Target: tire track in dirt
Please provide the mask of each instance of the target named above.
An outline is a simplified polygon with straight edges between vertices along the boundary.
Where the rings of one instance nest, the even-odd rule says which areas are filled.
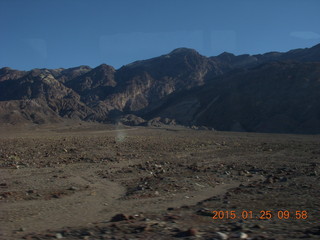
[[[3,218],[9,220],[6,225],[5,232],[16,230],[23,228],[30,232],[35,232],[58,228],[65,226],[81,226],[99,220],[104,217],[98,213],[104,208],[106,204],[110,205],[125,193],[125,189],[120,185],[107,179],[103,179],[95,175],[96,168],[94,167],[69,165],[63,169],[63,173],[70,175],[66,180],[70,186],[74,185],[83,187],[84,190],[75,191],[74,194],[56,199],[44,200],[45,199],[33,200],[23,200],[10,203],[2,203],[2,210]],[[47,168],[45,173],[37,175],[38,181],[44,181],[49,175]],[[23,171],[27,172],[30,171],[34,172],[34,169],[18,169],[21,175]],[[55,169],[54,172],[58,172],[62,169]],[[40,168],[37,172],[42,172]]]
[[[121,163],[114,163],[97,165],[87,164],[74,164],[63,167],[47,169],[18,169],[20,177],[28,175],[36,175],[38,181],[44,181],[51,174],[58,174],[68,177],[63,180],[64,184],[60,187],[65,189],[65,186],[80,186],[79,190],[70,195],[55,199],[46,200],[42,199],[36,200],[24,200],[3,204],[3,215],[4,219],[8,219],[4,231],[9,236],[12,231],[24,228],[25,230],[24,234],[28,232],[38,232],[66,227],[74,227],[87,226],[95,222],[104,222],[109,221],[111,217],[118,213],[123,213],[133,215],[142,212],[158,212],[166,210],[169,207],[179,207],[185,205],[192,205],[210,197],[224,194],[228,189],[236,187],[241,183],[238,181],[234,181],[227,184],[220,184],[214,187],[199,186],[197,190],[143,199],[124,199],[126,188],[115,181],[97,175],[97,170],[124,168],[126,164]],[[56,187],[60,186],[56,183],[52,183]]]

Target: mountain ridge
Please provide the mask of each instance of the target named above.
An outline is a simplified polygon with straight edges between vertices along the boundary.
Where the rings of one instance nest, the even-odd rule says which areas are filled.
[[[301,110],[301,106],[308,108],[303,102],[320,97],[318,93],[309,88],[303,88],[307,84],[305,79],[309,79],[309,85],[318,90],[317,79],[320,66],[315,63],[320,62],[320,43],[310,48],[296,49],[284,53],[274,52],[254,55],[244,54],[238,56],[225,52],[215,57],[205,57],[193,49],[185,48],[179,48],[158,57],[134,62],[117,69],[104,63],[94,68],[85,65],[67,69],[62,68],[54,69],[35,69],[28,71],[20,71],[5,67],[0,69],[0,122],[16,124],[20,122],[47,123],[52,120],[61,121],[65,118],[88,121],[114,122],[126,115],[143,117],[146,121],[156,118],[169,118],[181,124],[188,125],[202,125],[214,128],[218,130],[239,130],[244,131],[320,133],[320,129],[315,126],[313,131],[311,122],[306,128],[296,126],[302,122],[297,122],[291,113],[270,113],[265,119],[264,114],[256,115],[257,109],[252,107],[252,111],[242,111],[247,115],[256,118],[255,123],[248,121],[239,113],[233,114],[227,109],[234,109],[234,105],[245,107],[258,99],[257,91],[272,97],[274,101],[267,98],[263,100],[272,103],[271,109],[277,109],[286,93],[280,89],[286,88],[290,89],[290,82],[281,80],[289,78],[296,79],[295,89],[290,92],[298,101],[286,96],[287,106],[298,105],[292,112]],[[311,107],[316,113],[307,116],[314,125],[319,124],[320,115],[314,106],[318,106],[316,101],[310,101]],[[212,93],[217,91],[224,92],[230,91],[230,96],[210,96],[206,92],[210,88]],[[265,94],[253,81],[247,81],[254,76],[260,84],[265,85]],[[236,98],[239,94],[251,96],[251,100],[247,102],[241,97]],[[208,98],[194,97],[193,91]],[[234,119],[234,124],[222,125],[220,121],[226,123]],[[172,103],[173,99],[181,105],[173,107]],[[271,85],[277,86],[278,82],[284,86],[273,89]],[[283,121],[291,122],[294,126],[288,127]],[[220,108],[212,108],[219,102]],[[260,127],[252,126],[260,121]],[[215,118],[210,112],[216,112]],[[32,107],[35,103],[39,107]],[[20,106],[31,106],[24,108]],[[301,94],[296,96],[296,92]],[[259,79],[268,79],[263,81]]]

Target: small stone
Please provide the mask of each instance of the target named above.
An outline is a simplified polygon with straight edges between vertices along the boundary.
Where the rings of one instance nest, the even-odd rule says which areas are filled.
[[[198,234],[198,230],[195,228],[190,228],[186,231],[186,235],[189,236],[196,236]]]
[[[233,231],[240,231],[244,229],[243,221],[241,219],[240,221],[233,224]]]
[[[120,221],[129,220],[129,217],[127,215],[120,213],[122,214],[118,214],[114,216],[111,218],[111,222],[115,222]]]
[[[56,199],[61,198],[61,195],[59,194],[54,194],[50,196],[53,198],[58,198]]]
[[[81,231],[81,236],[94,236],[94,232],[89,231],[85,230],[82,232]]]
[[[46,235],[45,233],[45,237],[49,238],[52,239],[50,238],[55,238],[55,235],[51,233],[47,233]]]
[[[137,231],[135,232],[141,232],[150,231],[151,229],[150,225],[148,224],[145,225],[137,226],[135,230]]]
[[[243,232],[238,232],[240,233],[236,233],[231,236],[239,239],[247,239],[248,237],[248,235],[247,234]]]
[[[164,217],[166,218],[164,219],[169,220],[177,220],[181,218],[181,217],[177,215],[172,215],[170,214]]]
[[[62,239],[63,237],[64,236],[60,233],[57,233],[55,237],[58,239]]]
[[[148,223],[143,229],[143,231],[151,231],[152,229],[150,225]]]
[[[263,226],[259,224],[256,224],[252,227],[254,228],[263,229],[264,227]]]
[[[110,226],[111,228],[120,229],[117,224],[111,224]]]
[[[274,178],[272,177],[268,177],[265,181],[265,183],[270,184],[274,183]]]
[[[184,205],[179,208],[183,209],[190,209],[190,206],[186,205]]]
[[[212,211],[209,209],[206,208],[202,208],[198,210],[197,213],[198,215],[207,216],[211,216],[209,217],[213,216]]]
[[[74,191],[79,190],[77,189],[79,188],[72,186],[67,190],[73,190]]]
[[[220,232],[216,232],[216,237],[220,240],[227,240],[228,239],[228,235],[224,233]]]

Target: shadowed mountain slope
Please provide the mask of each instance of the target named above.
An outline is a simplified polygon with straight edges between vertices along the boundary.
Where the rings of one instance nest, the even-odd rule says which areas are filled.
[[[172,95],[163,100],[156,108],[145,111],[145,117],[150,118],[157,116],[165,117],[175,119],[183,124],[192,125],[201,125],[213,127],[218,130],[237,131],[269,132],[290,133],[320,133],[320,63],[273,62],[264,64],[248,70],[241,70],[217,78],[214,82],[198,88],[183,92],[178,95]]]
[[[221,130],[272,132],[284,132],[319,133],[319,80],[320,44],[310,48],[293,50],[285,53],[273,52],[256,55],[244,55],[236,56],[230,53],[224,53],[214,57],[206,57],[201,55],[193,49],[179,48],[167,54],[147,60],[137,61],[116,70],[111,66],[103,64],[95,68],[84,66],[67,69],[36,69],[29,71],[21,71],[4,68],[0,69],[0,122],[15,124],[22,122],[45,123],[55,121],[60,121],[64,118],[105,122],[111,122],[128,114],[133,114],[149,119],[158,117],[169,118],[186,125],[205,125]]]

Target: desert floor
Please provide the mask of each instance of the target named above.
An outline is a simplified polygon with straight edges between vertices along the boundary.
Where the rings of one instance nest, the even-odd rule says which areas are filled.
[[[40,126],[0,127],[0,239],[8,240],[13,239],[301,239],[320,239],[320,136],[220,132],[205,130],[193,130],[182,127],[164,127],[160,128],[115,126],[111,125],[69,123],[64,125]]]

